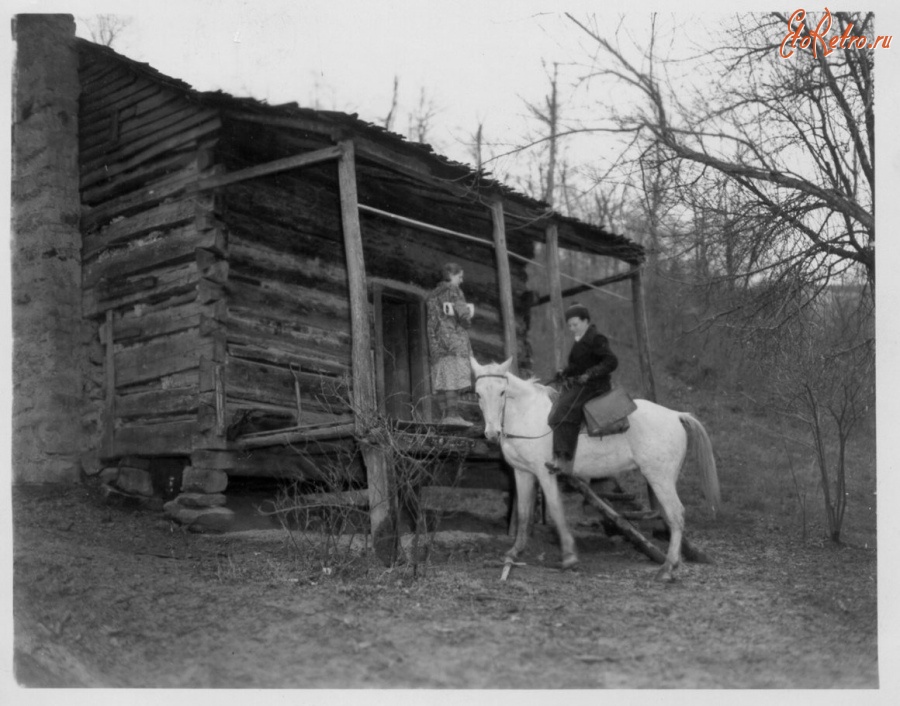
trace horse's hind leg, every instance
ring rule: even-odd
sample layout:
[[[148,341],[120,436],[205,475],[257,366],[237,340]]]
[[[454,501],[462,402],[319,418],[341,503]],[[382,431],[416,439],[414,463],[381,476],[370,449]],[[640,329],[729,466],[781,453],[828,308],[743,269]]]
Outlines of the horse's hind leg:
[[[535,486],[535,476],[529,472],[514,469],[516,497],[516,513],[517,521],[514,545],[507,553],[508,558],[515,559],[523,551],[526,545],[534,508]]]
[[[662,581],[673,581],[673,572],[679,565],[681,561],[681,545],[684,527],[684,508],[673,485],[650,482],[670,533],[669,543],[665,561],[656,575],[656,579]]]

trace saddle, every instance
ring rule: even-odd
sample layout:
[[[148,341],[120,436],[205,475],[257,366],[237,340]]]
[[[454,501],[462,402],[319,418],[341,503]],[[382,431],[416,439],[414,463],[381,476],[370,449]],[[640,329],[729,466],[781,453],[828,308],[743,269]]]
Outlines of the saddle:
[[[587,402],[583,407],[584,419],[583,429],[592,437],[599,437],[626,432],[631,427],[627,417],[637,409],[636,404],[623,388],[613,388],[612,390]]]

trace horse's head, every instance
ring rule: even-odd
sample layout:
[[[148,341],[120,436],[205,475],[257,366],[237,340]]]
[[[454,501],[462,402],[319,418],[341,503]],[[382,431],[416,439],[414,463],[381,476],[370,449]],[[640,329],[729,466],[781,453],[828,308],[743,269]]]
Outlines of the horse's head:
[[[482,366],[474,357],[470,357],[470,362],[475,378],[475,390],[478,396],[479,405],[485,422],[485,436],[490,440],[495,440],[500,434],[503,423],[503,414],[505,402],[505,396],[510,384],[508,375],[512,362],[511,358],[502,363],[492,363]]]

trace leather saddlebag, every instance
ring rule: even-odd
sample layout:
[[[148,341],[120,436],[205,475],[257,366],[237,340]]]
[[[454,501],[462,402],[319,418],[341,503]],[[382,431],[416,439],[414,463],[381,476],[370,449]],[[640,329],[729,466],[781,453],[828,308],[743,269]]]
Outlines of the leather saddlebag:
[[[592,399],[586,403],[583,409],[586,430],[590,436],[603,436],[613,434],[622,433],[628,430],[630,425],[626,417],[636,410],[636,404],[623,388],[614,388],[610,392]]]

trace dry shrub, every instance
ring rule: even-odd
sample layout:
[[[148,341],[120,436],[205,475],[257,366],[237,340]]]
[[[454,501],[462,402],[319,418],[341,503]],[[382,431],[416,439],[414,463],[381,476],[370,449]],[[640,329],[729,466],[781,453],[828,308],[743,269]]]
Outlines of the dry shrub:
[[[354,410],[359,423],[353,438],[339,448],[320,449],[312,445],[294,450],[304,457],[306,467],[314,467],[319,471],[315,480],[299,480],[284,488],[277,497],[274,510],[296,551],[326,574],[343,574],[367,567],[372,544],[370,530],[367,491],[358,481],[363,446],[378,448],[386,456],[392,501],[388,559],[389,566],[407,566],[414,576],[423,575],[443,512],[424,506],[422,488],[434,485],[454,487],[458,484],[467,453],[473,443],[471,439],[443,435],[430,425],[398,421],[379,413]],[[321,399],[341,400],[343,408],[355,409],[348,381],[335,379]]]

